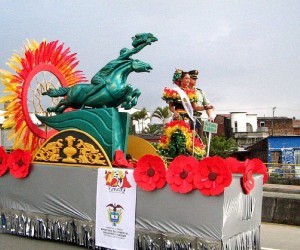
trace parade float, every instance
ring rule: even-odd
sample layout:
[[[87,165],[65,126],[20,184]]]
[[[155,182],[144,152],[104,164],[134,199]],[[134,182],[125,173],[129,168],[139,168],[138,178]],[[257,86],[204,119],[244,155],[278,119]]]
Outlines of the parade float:
[[[141,138],[128,136],[130,115],[126,112],[119,112],[118,106],[128,110],[136,105],[141,92],[126,82],[128,75],[133,72],[139,73],[152,71],[151,65],[131,57],[158,39],[150,33],[141,33],[132,37],[132,49],[122,48],[118,58],[109,62],[88,82],[81,71],[76,68],[78,64],[75,54],[58,41],[37,43],[31,39],[25,46],[23,52],[14,54],[8,63],[13,72],[1,70],[0,77],[5,88],[1,102],[6,103],[3,127],[11,130],[11,138],[15,140],[10,154],[0,147],[0,232],[41,239],[66,242],[90,248],[131,249],[260,249],[260,231],[262,200],[262,186],[267,180],[266,166],[259,160],[255,159],[240,162],[233,158],[205,157],[205,145],[195,137],[189,126],[180,120],[167,123],[157,149]],[[41,122],[36,122],[31,113]]]

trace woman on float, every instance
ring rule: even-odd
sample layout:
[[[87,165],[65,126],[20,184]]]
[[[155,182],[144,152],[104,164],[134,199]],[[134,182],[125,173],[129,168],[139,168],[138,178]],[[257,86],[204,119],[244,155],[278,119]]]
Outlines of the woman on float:
[[[189,73],[181,70],[177,69],[173,76],[173,83],[178,86],[173,89],[165,88],[164,93],[162,98],[169,104],[169,110],[174,113],[173,119],[176,120],[181,119],[190,124],[192,129],[194,126],[194,122],[193,111],[201,111],[205,110],[204,106],[198,106],[197,104],[198,98],[197,100],[197,95],[194,89],[189,89],[190,77]]]

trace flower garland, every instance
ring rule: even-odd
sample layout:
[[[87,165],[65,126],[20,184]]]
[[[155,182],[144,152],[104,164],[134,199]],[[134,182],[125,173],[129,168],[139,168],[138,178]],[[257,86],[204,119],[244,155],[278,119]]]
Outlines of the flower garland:
[[[250,194],[251,190],[253,190],[255,183],[253,176],[254,168],[255,167],[252,161],[246,160],[245,163],[245,170],[243,174],[243,178],[242,176],[241,181],[242,188],[245,194]]]
[[[129,159],[126,159],[124,152],[120,150],[116,150],[115,153],[114,161],[112,161],[112,165],[115,167],[126,168],[134,168],[135,164],[136,163],[132,161],[131,163]]]
[[[194,180],[195,186],[201,193],[208,196],[215,195],[219,195],[224,192],[225,187],[227,187],[231,184],[232,178],[232,173],[227,165],[225,160],[217,156],[212,157],[208,157],[200,161],[196,172]]]
[[[0,146],[0,177],[5,174],[8,169],[7,161],[8,155],[2,146],[1,148]]]
[[[166,175],[165,166],[163,161],[160,157],[152,155],[145,155],[139,159],[133,174],[136,182],[138,186],[142,189],[146,191],[151,191],[155,189],[159,189],[165,186],[166,182]]]
[[[160,139],[160,141],[157,147],[160,154],[164,157],[172,159],[179,155],[192,155],[194,152],[194,156],[198,159],[202,159],[205,154],[205,146],[199,138],[193,137],[193,133],[188,124],[181,120],[177,120],[169,123],[165,125],[164,132]]]
[[[244,174],[243,175],[241,179],[241,183],[243,190],[245,194],[249,194],[254,187],[254,183],[253,174],[260,174],[264,175],[263,182],[264,185],[267,182],[268,178],[268,174],[267,169],[265,165],[260,159],[256,158],[249,160],[248,158],[245,162],[241,162],[236,159],[232,157],[230,157],[225,159],[227,164],[229,167],[232,173]]]
[[[31,151],[26,151],[21,149],[17,149],[13,151],[9,154],[7,154],[3,147],[0,147],[0,177],[4,175],[7,171],[8,170],[13,177],[18,178],[23,178],[27,177],[30,171],[32,156],[30,152]]]
[[[163,93],[162,99],[168,103],[170,102],[181,103],[181,99],[179,94],[176,90],[165,87]],[[188,97],[191,103],[193,102],[197,102],[198,100],[197,94],[194,89],[184,89],[184,90]]]
[[[183,156],[183,155],[176,157],[170,164],[166,175],[167,181],[172,191],[180,193],[187,193],[193,190],[194,188],[194,177],[195,167],[197,166],[198,162],[196,158],[189,156]]]
[[[148,191],[163,188],[167,182],[170,189],[174,192],[184,194],[196,189],[202,194],[208,196],[214,196],[221,195],[224,191],[232,182],[232,177],[233,171],[237,171],[244,175],[241,178],[241,188],[246,195],[250,194],[256,184],[252,174],[262,174],[267,177],[267,167],[258,159],[246,160],[245,162],[241,162],[231,157],[224,159],[217,156],[205,158],[201,160],[198,160],[194,157],[181,155],[176,157],[172,160],[167,168],[165,168],[164,161],[158,156],[150,155],[146,155],[139,159],[134,170],[134,178],[139,188]]]

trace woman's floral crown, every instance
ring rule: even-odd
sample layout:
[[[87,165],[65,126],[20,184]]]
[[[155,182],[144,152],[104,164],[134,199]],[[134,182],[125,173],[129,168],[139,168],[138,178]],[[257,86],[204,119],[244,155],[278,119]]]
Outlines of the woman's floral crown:
[[[180,69],[176,69],[174,74],[173,77],[172,81],[175,82],[179,80],[181,78],[182,74],[183,71]]]

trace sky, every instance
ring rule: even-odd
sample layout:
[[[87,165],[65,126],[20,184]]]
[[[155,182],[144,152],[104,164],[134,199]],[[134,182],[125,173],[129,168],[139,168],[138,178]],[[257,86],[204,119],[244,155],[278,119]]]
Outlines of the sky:
[[[20,51],[28,38],[40,42],[44,39],[51,41],[58,40],[70,48],[80,62],[77,69],[82,70],[88,80],[108,62],[118,57],[121,48],[132,48],[131,37],[138,33],[150,32],[159,40],[132,57],[150,64],[154,69],[149,73],[130,73],[127,82],[142,91],[136,108],[145,108],[151,113],[158,107],[164,107],[166,104],[161,98],[164,87],[173,87],[172,77],[176,67],[188,71],[194,69],[199,70],[198,86],[203,90],[215,108],[215,114],[222,114],[232,112],[246,112],[260,116],[276,116],[295,117],[300,120],[300,45],[300,1],[282,0],[225,1],[179,0],[166,1],[158,0],[86,0],[49,0],[45,1],[23,0],[0,0],[1,7],[0,42],[0,69],[8,69],[6,63],[15,50]]]

